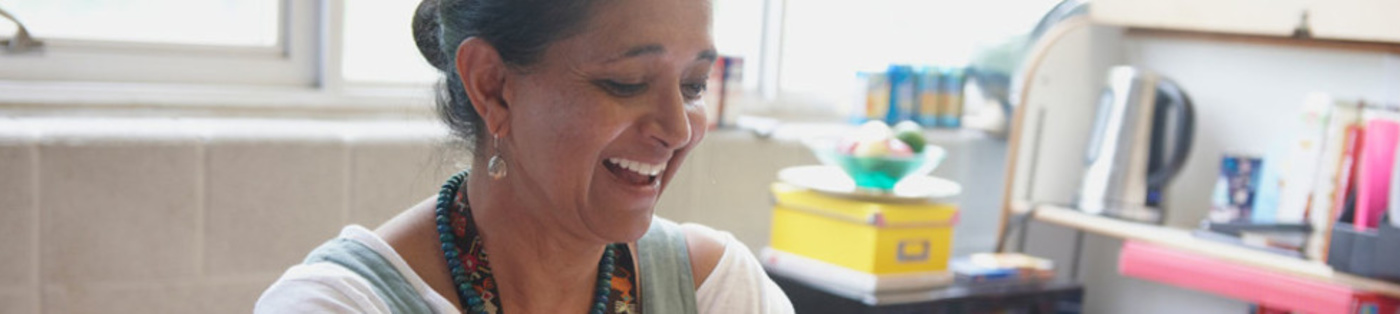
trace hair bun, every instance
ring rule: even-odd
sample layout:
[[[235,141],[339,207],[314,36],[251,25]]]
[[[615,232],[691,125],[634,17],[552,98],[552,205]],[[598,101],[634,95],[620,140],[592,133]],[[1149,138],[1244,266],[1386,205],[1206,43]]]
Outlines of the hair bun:
[[[412,31],[418,50],[428,63],[439,70],[448,71],[448,59],[441,49],[441,35],[438,8],[440,0],[422,0],[416,10],[412,23]]]

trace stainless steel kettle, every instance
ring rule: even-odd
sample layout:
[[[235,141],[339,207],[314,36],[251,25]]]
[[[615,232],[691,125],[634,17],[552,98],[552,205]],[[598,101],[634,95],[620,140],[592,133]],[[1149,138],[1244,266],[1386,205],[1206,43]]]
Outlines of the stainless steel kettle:
[[[1194,111],[1187,95],[1173,82],[1150,71],[1129,66],[1118,66],[1111,69],[1106,87],[1100,97],[1085,159],[1085,173],[1076,202],[1080,211],[1142,222],[1161,223],[1164,217],[1162,202],[1164,189],[1169,181],[1183,166],[1188,156],[1194,132]]]

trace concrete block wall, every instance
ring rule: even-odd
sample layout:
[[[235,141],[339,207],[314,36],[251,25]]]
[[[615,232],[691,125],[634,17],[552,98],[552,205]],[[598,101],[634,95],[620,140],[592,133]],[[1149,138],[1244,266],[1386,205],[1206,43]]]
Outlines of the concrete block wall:
[[[0,118],[0,279],[0,313],[248,313],[259,294],[277,277],[317,245],[337,235],[342,225],[357,224],[372,228],[419,201],[433,196],[442,181],[452,174],[466,155],[442,145],[446,132],[436,121],[338,121],[144,118]],[[808,150],[792,139],[761,139],[743,131],[713,131],[688,159],[657,207],[657,214],[678,221],[696,222],[731,232],[755,252],[767,244],[772,202],[767,188],[783,167],[818,163]],[[983,137],[941,133],[930,139],[953,152],[935,174],[965,182],[963,224],[958,227],[955,251],[988,250],[993,244],[1000,193],[1001,144]],[[997,158],[976,155],[987,149]]]
[[[437,143],[443,132],[433,123],[395,123],[146,119],[0,119],[0,253],[0,313],[248,313],[259,294],[288,267],[349,223],[372,227],[434,193],[440,181],[453,171]]]

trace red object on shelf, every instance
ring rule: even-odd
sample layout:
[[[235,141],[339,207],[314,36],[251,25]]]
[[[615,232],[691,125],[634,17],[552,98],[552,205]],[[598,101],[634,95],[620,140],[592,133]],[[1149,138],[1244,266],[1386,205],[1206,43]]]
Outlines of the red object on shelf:
[[[1357,190],[1358,196],[1356,204],[1355,225],[1358,230],[1366,230],[1376,228],[1380,222],[1382,213],[1388,208],[1388,194],[1390,190],[1391,176],[1395,158],[1397,139],[1400,135],[1400,125],[1393,121],[1377,119],[1369,121],[1366,127],[1365,140],[1362,145],[1361,154],[1358,158],[1360,165]]]
[[[1338,166],[1338,174],[1336,178],[1333,203],[1334,208],[1331,213],[1331,220],[1336,221],[1343,212],[1347,199],[1355,187],[1357,172],[1359,168],[1360,147],[1364,140],[1364,130],[1358,126],[1347,126],[1343,154],[1341,162]]]
[[[1255,268],[1135,241],[1126,241],[1120,253],[1119,270],[1123,275],[1216,294],[1259,304],[1270,309],[1284,309],[1309,313],[1394,313],[1400,301],[1357,290],[1347,286],[1307,279]]]

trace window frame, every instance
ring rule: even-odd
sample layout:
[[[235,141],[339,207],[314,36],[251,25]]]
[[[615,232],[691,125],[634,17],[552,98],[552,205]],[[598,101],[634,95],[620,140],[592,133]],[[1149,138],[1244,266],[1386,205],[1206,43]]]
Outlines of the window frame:
[[[21,114],[44,114],[56,111],[73,111],[105,113],[131,111],[254,115],[305,114],[320,115],[426,116],[433,100],[431,85],[348,82],[341,76],[344,0],[280,0],[279,40],[273,47],[237,47],[37,38],[46,45],[37,53],[12,54],[0,53],[0,86],[0,113]]]
[[[46,43],[38,54],[0,54],[0,99],[0,113],[15,110],[91,108],[127,110],[131,108],[229,111],[304,111],[309,108],[347,107],[341,111],[422,115],[430,111],[433,97],[432,85],[351,81],[342,76],[345,0],[280,0],[280,37],[274,47],[229,47],[171,44],[134,43],[38,38]],[[741,97],[760,107],[758,111],[810,113],[832,113],[832,101],[782,90],[781,59],[786,28],[787,0],[760,0],[762,4],[762,33],[757,57],[745,62],[757,62],[757,73],[745,74],[758,82],[745,82]]]
[[[279,4],[279,38],[272,47],[237,47],[205,45],[38,38],[46,43],[41,49],[20,54],[0,54],[0,68],[9,69],[0,74],[0,80],[11,81],[100,82],[221,84],[260,86],[307,86],[317,82],[317,38],[319,38],[322,1],[281,0]]]

